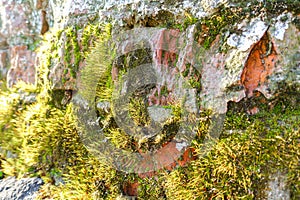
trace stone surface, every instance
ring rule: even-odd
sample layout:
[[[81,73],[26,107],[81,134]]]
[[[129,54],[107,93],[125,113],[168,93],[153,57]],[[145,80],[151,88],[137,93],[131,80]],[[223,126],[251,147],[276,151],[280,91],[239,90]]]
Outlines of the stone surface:
[[[0,78],[9,80],[7,85],[10,87],[18,81],[22,80],[29,83],[34,83],[35,79],[35,55],[34,51],[40,39],[39,33],[40,34],[42,27],[43,16],[39,10],[37,10],[34,4],[34,0],[27,1],[17,0],[16,1],[10,0],[4,0],[0,2]]]
[[[281,82],[286,82],[290,85],[299,85],[300,79],[300,65],[299,48],[300,32],[291,22],[292,15],[289,12],[286,16],[288,20],[284,22],[280,21],[281,18],[277,18],[268,28],[263,22],[258,19],[252,19],[250,23],[245,23],[237,24],[237,30],[241,30],[240,34],[233,33],[227,38],[227,43],[230,47],[227,53],[222,55],[218,53],[217,47],[211,47],[211,49],[206,55],[207,58],[204,64],[201,81],[203,88],[201,95],[203,108],[210,108],[224,114],[227,110],[227,101],[233,101],[237,102],[246,96],[251,97],[254,91],[259,91],[268,98],[272,98],[280,87]]]
[[[13,200],[11,199],[18,200],[34,200],[36,197],[36,193],[39,189],[43,183],[42,179],[38,178],[23,178],[19,180],[18,180],[14,177],[8,177],[8,178],[0,180],[0,199],[3,200]]]
[[[4,0],[0,2],[0,16],[1,22],[0,33],[4,35],[7,39],[7,41],[10,46],[15,45],[33,43],[35,39],[35,36],[39,34],[39,31],[41,26],[39,13],[35,10],[32,4],[32,1],[23,1],[19,0],[15,1],[9,0]]]
[[[300,41],[300,33],[299,29],[297,29],[295,25],[290,22],[291,18],[285,22],[284,35],[283,39],[279,38],[279,40],[276,35],[279,31],[276,27],[270,27],[270,34],[273,39],[275,49],[278,55],[278,60],[275,68],[272,74],[270,75],[267,88],[265,87],[259,88],[265,95],[270,97],[273,94],[281,87],[279,83],[283,83],[287,85],[295,85],[300,86],[300,47],[299,49]]]
[[[52,29],[64,30],[71,26],[83,28],[89,23],[98,22],[110,22],[113,26],[113,32],[118,34],[120,30],[131,29],[139,27],[167,27],[169,23],[182,25],[186,20],[196,18],[201,21],[206,17],[210,17],[221,6],[227,7],[235,4],[228,0],[181,0],[177,1],[163,0],[123,0],[119,1],[107,0],[93,0],[89,1],[79,0],[1,0],[0,5],[0,78],[7,77],[7,83],[10,87],[20,80],[30,83],[35,83],[35,76],[37,64],[35,50],[41,38],[39,34],[45,34]],[[290,11],[274,14],[273,19],[268,22],[264,17],[263,9],[257,17],[249,16],[242,21],[233,25],[234,29],[218,35],[208,50],[203,50],[201,57],[201,66],[195,66],[200,73],[199,77],[187,76],[201,82],[201,93],[196,95],[196,90],[189,94],[188,104],[191,112],[196,112],[197,108],[194,99],[199,96],[201,109],[211,109],[218,113],[226,113],[228,101],[233,101],[237,102],[246,97],[252,97],[255,92],[259,92],[268,98],[275,97],[282,84],[287,85],[300,85],[300,30],[292,22],[295,17]],[[170,67],[168,62],[170,61],[178,67],[160,72],[163,77],[162,83],[167,86],[168,92],[172,92],[176,86],[174,77],[187,69],[185,59],[194,65],[199,55],[194,54],[192,48],[198,30],[196,25],[188,25],[185,30],[174,29],[168,33],[163,29],[154,34],[149,42],[153,48],[152,57],[157,69],[163,65]],[[58,41],[50,41],[60,46],[57,53],[57,58],[51,60],[49,77],[53,83],[54,89],[69,90],[76,90],[76,77],[71,78],[66,83],[62,83],[66,62],[64,58],[66,54],[66,33],[64,32]],[[0,199],[21,199],[23,184],[41,185],[41,180],[35,179],[25,179],[18,181],[13,178],[0,181]],[[269,183],[270,191],[267,195],[269,199],[283,198],[288,199],[289,191],[284,189],[286,180],[282,174],[277,174]],[[151,91],[150,102],[154,105],[166,105],[171,104],[173,100],[170,93],[161,95],[162,87],[158,86]],[[160,122],[165,120],[169,115],[167,109],[160,110],[155,109],[148,112],[153,118]],[[176,41],[170,37],[178,35],[187,43],[179,50],[168,52],[163,52],[164,47],[172,50]],[[184,147],[185,143],[171,143],[167,150],[175,155]],[[107,103],[99,103],[97,108],[106,112],[111,108]],[[190,150],[186,150],[183,156],[183,161],[179,165],[183,166],[187,161],[193,159],[188,157]],[[169,159],[162,154],[158,154],[157,159],[162,163]],[[26,102],[35,102],[35,95],[24,97]],[[76,30],[77,41],[80,47],[80,37],[83,29]],[[256,114],[260,110],[254,106],[247,114]],[[136,32],[135,39],[142,38],[148,35]],[[226,51],[219,52],[220,45],[226,46]],[[80,63],[80,68],[84,67],[84,63]],[[175,62],[177,53],[179,59]],[[141,164],[147,167],[147,162]],[[20,190],[19,194],[12,193]],[[32,189],[24,186],[28,191]],[[260,4],[266,1],[260,0]],[[113,75],[119,72],[113,71]],[[163,46],[165,42],[168,46]]]
[[[290,198],[290,192],[288,188],[287,187],[287,175],[280,172],[277,172],[279,173],[272,174],[268,183],[267,198],[269,200],[289,200]]]
[[[81,26],[88,23],[88,22],[92,21],[97,17],[99,9],[104,6],[104,1],[102,0],[82,1],[84,0],[68,0],[66,1],[54,1],[57,3],[52,4],[54,13],[53,13],[55,25],[54,26],[59,28],[60,27],[64,27],[67,25],[71,25],[76,24],[80,26],[81,24]]]
[[[218,6],[226,4],[229,1],[225,0],[216,0],[212,1],[208,0],[202,1],[191,0],[179,1],[159,0],[161,1],[151,0],[146,1],[136,0],[130,0],[114,1],[110,0],[105,2],[104,8],[99,11],[100,20],[115,19],[113,22],[120,26],[126,26],[145,25],[145,23],[149,22],[151,18],[156,18],[153,16],[157,16],[156,19],[157,23],[156,26],[159,25],[159,21],[163,23],[162,15],[166,15],[168,13],[174,16],[172,19],[180,23],[184,17],[184,13],[187,12],[191,13],[191,15],[199,18],[207,16],[213,12]],[[151,26],[152,23],[148,24]]]
[[[0,50],[0,79],[5,78],[8,70],[8,65],[6,64],[8,64],[7,60],[8,62],[8,51],[6,50]]]
[[[147,108],[149,115],[153,121],[154,120],[155,122],[162,123],[163,123],[172,116],[171,113],[172,115],[172,110],[170,109],[157,106],[152,106]]]
[[[27,49],[27,46],[21,45],[23,46],[15,46],[11,48],[10,53],[11,53],[10,58],[10,64],[11,66],[7,74],[7,83],[8,87],[10,87],[15,84],[19,81],[23,81],[27,83],[35,83],[35,70],[36,54],[33,52]]]

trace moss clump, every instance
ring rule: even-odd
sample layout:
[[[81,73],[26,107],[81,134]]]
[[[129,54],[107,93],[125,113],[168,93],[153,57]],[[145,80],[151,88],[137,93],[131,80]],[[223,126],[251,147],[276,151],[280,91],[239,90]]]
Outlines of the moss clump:
[[[264,11],[268,13],[271,16],[275,14],[276,16],[278,13],[282,13],[287,10],[290,11],[295,12],[293,13],[297,14],[300,12],[299,8],[300,4],[300,1],[298,0],[288,0],[284,1],[280,0],[266,0],[262,2],[257,0],[250,1],[246,1],[230,0],[230,3],[232,3],[236,5],[236,7],[244,8],[247,7],[249,8],[247,10],[255,8],[264,8]],[[253,11],[257,11],[256,9]]]
[[[0,133],[1,139],[0,143],[1,149],[1,171],[8,175],[13,175],[18,177],[29,176],[38,176],[42,177],[46,184],[41,191],[40,198],[50,197],[57,199],[91,199],[108,197],[113,198],[121,193],[120,189],[121,185],[120,175],[103,161],[96,160],[85,148],[81,142],[77,129],[76,120],[70,104],[66,109],[57,109],[50,103],[50,99],[40,95],[36,97],[36,102],[28,103],[24,102],[21,97],[20,92],[34,92],[38,91],[31,86],[24,85],[20,86],[18,85],[10,91],[0,95],[2,106],[0,112]],[[7,157],[8,152],[14,156]],[[53,185],[65,184],[60,186]]]
[[[156,177],[139,179],[138,194],[138,198],[141,199],[166,199],[165,190],[164,192],[163,183],[164,181],[163,176],[158,176],[160,177]]]
[[[76,78],[76,72],[78,71],[79,63],[80,62],[82,58],[81,57],[80,48],[78,42],[77,27],[69,27],[69,28],[65,30],[66,38],[64,48],[65,52],[64,59],[64,64],[66,67],[72,78]]]
[[[288,97],[282,96],[275,101],[270,108],[262,106],[261,112],[253,116],[240,113],[231,106],[226,118],[222,137],[208,154],[204,157],[200,157],[184,167],[180,167],[170,172],[165,171],[159,172],[152,178],[138,178],[134,175],[130,175],[118,172],[110,166],[103,160],[97,160],[85,149],[80,140],[76,126],[76,121],[70,105],[65,109],[58,109],[51,105],[49,97],[40,93],[35,102],[25,102],[19,94],[37,92],[36,88],[25,85],[15,87],[10,91],[1,94],[1,105],[7,105],[1,107],[0,113],[1,137],[1,147],[5,150],[13,153],[14,157],[8,158],[1,152],[1,170],[7,175],[27,176],[40,175],[46,182],[39,194],[39,198],[70,199],[116,199],[123,191],[123,185],[128,182],[139,181],[138,192],[139,198],[158,199],[207,199],[211,198],[236,199],[253,199],[264,198],[264,192],[269,175],[279,170],[287,174],[288,184],[293,199],[297,199],[300,193],[299,182],[300,173],[298,163],[300,158],[299,145],[299,120],[300,112],[299,103],[297,99],[298,93]],[[202,137],[207,130],[210,119],[206,117],[210,113],[204,113],[199,128],[199,138],[194,141],[194,148],[200,153]],[[121,144],[131,139],[126,138],[121,141],[115,141],[116,145]],[[59,176],[63,181],[64,185],[59,185]]]
[[[209,49],[211,45],[211,43],[215,40],[217,35],[220,35],[231,28],[229,27],[232,26],[237,22],[244,18],[242,12],[238,11],[237,9],[231,8],[222,7],[218,8],[220,9],[214,15],[206,18],[202,21],[202,19],[198,26],[199,32],[197,37],[196,35],[196,37],[199,42],[205,49]]]
[[[6,91],[0,91],[1,98],[0,99],[1,103],[0,114],[0,125],[1,141],[0,145],[3,150],[3,154],[7,154],[6,149],[9,149],[12,154],[16,153],[18,150],[18,146],[20,142],[20,137],[15,132],[15,126],[20,113],[28,106],[31,104],[30,102],[25,100],[25,96],[38,92],[38,90],[32,85],[28,85],[23,82],[19,82],[13,89]],[[9,146],[14,146],[10,150]]]
[[[190,87],[196,89],[197,93],[198,94],[199,94],[202,88],[201,85],[201,76],[198,70],[197,70],[191,66],[190,65],[190,64],[185,65],[187,66],[184,72],[182,73],[183,77],[185,77],[187,81],[188,82]]]
[[[130,97],[129,110],[130,116],[134,121],[135,124],[141,126],[145,126],[149,125],[150,121],[150,118],[148,114],[147,107],[147,100],[146,98],[136,97],[132,97],[131,99]]]
[[[88,52],[89,48],[93,46],[97,38],[101,37],[102,34],[109,25],[106,26],[102,24],[99,23],[95,24],[89,24],[83,27],[75,26],[71,26],[66,28],[62,30],[53,30],[45,35],[44,40],[39,50],[42,56],[41,60],[42,62],[38,69],[38,73],[39,83],[42,84],[49,81],[49,74],[50,70],[54,68],[54,66],[61,66],[63,73],[61,79],[61,83],[64,84],[75,79],[80,66],[84,63]]]
[[[184,16],[183,23],[178,24],[172,21],[171,21],[167,24],[166,25],[167,28],[171,28],[180,29],[178,30],[183,31],[187,29],[188,27],[189,26],[197,23],[198,21],[199,23],[199,19],[196,18],[191,15],[190,13],[186,12],[185,11]]]
[[[22,176],[27,173],[32,175],[37,174],[51,179],[50,171],[57,168],[59,171],[64,172],[64,167],[68,159],[72,157],[72,150],[65,150],[74,142],[76,146],[76,137],[72,136],[76,134],[75,127],[75,122],[72,116],[70,107],[66,110],[61,110],[57,109],[49,103],[49,99],[44,96],[40,95],[36,97],[35,101],[27,102],[22,99],[22,94],[24,91],[29,92],[38,92],[33,86],[22,85],[18,85],[10,91],[1,94],[2,105],[4,105],[0,111],[1,141],[1,145],[5,157],[8,152],[14,155],[5,159],[2,164],[4,169],[4,173],[8,175]]]
[[[84,56],[86,59],[86,67],[82,70],[81,74],[81,78],[83,83],[86,87],[81,90],[83,96],[90,100],[94,98],[96,89],[96,101],[106,101],[110,99],[112,94],[112,83],[111,74],[112,64],[111,62],[114,52],[108,50],[109,48],[104,45],[109,45],[108,41],[111,37],[111,26],[112,25],[108,24],[102,27],[102,31],[98,38],[97,43],[95,40],[95,46],[90,48],[88,56],[86,53]],[[99,80],[98,82],[94,80],[95,78]],[[89,40],[85,39],[86,43]],[[99,59],[101,59],[101,63]]]
[[[299,106],[286,108],[282,112],[282,104],[278,103],[272,110],[263,110],[256,116],[250,116],[229,111],[226,119],[222,137],[213,149],[204,157],[192,162],[189,166],[175,170],[166,176],[165,188],[168,198],[176,199],[180,199],[184,198],[191,199],[195,198],[202,199],[220,198],[225,199],[253,199],[264,198],[267,185],[266,184],[270,174],[280,171],[287,173],[288,179],[287,183],[291,191],[292,199],[299,197],[299,176],[300,172],[298,163],[300,156],[298,139],[300,135],[299,124],[300,120],[299,115],[300,110]],[[200,150],[201,144],[196,143],[196,151]]]
[[[0,161],[1,164],[0,169],[6,175],[14,175],[19,177],[28,176],[41,176],[46,184],[45,184],[40,193],[38,198],[45,198],[49,197],[57,199],[90,199],[109,198],[114,199],[121,193],[122,179],[123,175],[116,171],[106,164],[105,160],[96,160],[86,149],[81,142],[77,127],[77,121],[72,110],[72,105],[68,105],[64,107],[57,106],[53,97],[57,98],[56,93],[51,90],[50,83],[48,77],[49,69],[52,65],[55,54],[51,55],[47,52],[41,63],[39,70],[39,77],[37,87],[24,84],[19,84],[12,89],[6,92],[1,92],[0,97],[1,102],[0,115],[0,144],[1,148]],[[54,43],[52,46],[42,46],[42,51],[46,51],[55,52],[58,50]],[[36,94],[35,101],[29,101],[24,98],[32,93]],[[60,38],[63,32],[58,31],[55,37]],[[105,31],[102,31],[101,36],[105,37]],[[109,26],[107,26],[107,32],[109,32]]]

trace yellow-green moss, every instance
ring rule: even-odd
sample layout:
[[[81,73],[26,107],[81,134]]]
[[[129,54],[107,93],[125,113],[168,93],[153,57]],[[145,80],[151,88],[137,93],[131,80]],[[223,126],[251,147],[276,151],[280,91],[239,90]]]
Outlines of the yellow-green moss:
[[[44,52],[39,69],[37,88],[24,84],[19,84],[14,88],[6,93],[2,92],[0,96],[1,101],[0,118],[0,133],[1,137],[0,146],[2,147],[1,156],[1,169],[6,175],[25,176],[41,176],[47,184],[45,185],[40,194],[40,198],[50,196],[57,199],[91,199],[108,197],[112,199],[121,193],[120,189],[121,181],[117,179],[123,176],[117,175],[116,171],[102,161],[97,160],[92,156],[89,153],[82,144],[78,133],[76,120],[72,110],[72,105],[69,105],[65,108],[57,108],[52,99],[56,95],[52,95],[51,85],[48,78],[49,70],[53,63],[53,59],[58,56],[57,52],[59,47],[54,40],[59,39],[64,31],[58,31],[54,34],[46,36],[49,40],[44,41],[44,46],[41,46],[40,52]],[[36,101],[28,103],[22,101],[22,95],[27,95],[30,93],[37,93]],[[61,177],[65,185],[61,187],[54,186]],[[11,153],[14,156],[8,157],[6,156],[7,152]],[[91,39],[87,45],[93,45]],[[109,33],[109,25],[105,31]],[[81,52],[84,57],[87,52]]]
[[[258,115],[250,116],[243,111],[236,112],[233,108],[228,110],[221,138],[208,154],[193,161],[186,166],[177,168],[170,172],[163,170],[159,172],[153,178],[139,178],[134,174],[127,174],[117,171],[104,160],[98,160],[91,155],[81,143],[76,121],[71,104],[64,108],[58,108],[52,103],[53,97],[48,77],[49,71],[53,64],[54,59],[58,59],[58,49],[62,47],[57,42],[62,37],[62,33],[66,33],[70,43],[64,47],[70,57],[65,57],[65,62],[73,61],[76,66],[85,58],[88,65],[96,65],[83,72],[88,81],[89,74],[94,73],[93,69],[98,69],[101,75],[98,84],[96,101],[111,101],[113,86],[111,75],[112,63],[107,62],[102,65],[95,59],[105,55],[103,42],[110,38],[111,26],[90,25],[83,29],[81,49],[76,42],[78,35],[78,28],[69,28],[65,30],[60,30],[48,36],[41,49],[45,54],[41,62],[38,75],[38,88],[23,83],[8,91],[0,93],[0,145],[3,150],[0,155],[1,171],[6,175],[27,176],[41,176],[46,183],[40,192],[38,198],[71,199],[116,199],[122,192],[124,183],[138,180],[139,184],[138,193],[139,199],[252,199],[263,198],[267,180],[270,174],[279,170],[287,174],[288,184],[293,200],[300,196],[300,171],[298,163],[300,158],[299,143],[299,123],[300,109],[298,100],[292,101],[293,97],[285,96],[279,97],[272,102],[272,109],[262,106]],[[116,147],[134,151],[138,148],[149,149],[149,143],[158,149],[164,141],[173,137],[178,128],[181,112],[179,106],[169,105],[173,112],[173,118],[168,120],[164,125],[164,130],[160,137],[140,143],[124,133],[117,127],[111,114],[103,115],[102,120],[107,123],[105,133],[107,137]],[[201,155],[202,142],[209,128],[211,122],[209,110],[200,113],[200,119],[197,137],[192,143],[197,155]],[[138,125],[144,125],[148,123],[147,110],[140,98],[130,102],[131,110],[130,115]],[[206,38],[208,45],[225,25],[224,19],[215,16],[210,21],[202,22],[211,29],[216,29]],[[121,71],[143,63],[128,59],[135,54],[145,58],[148,63],[147,51],[142,51],[123,57]],[[26,102],[21,98],[23,94],[38,93],[36,101]],[[200,91],[201,87],[196,79],[189,82]],[[62,178],[65,185],[58,185],[57,178]],[[91,51],[88,47],[93,46],[97,37],[99,41]],[[69,67],[65,67],[66,74],[71,73]],[[13,154],[9,159],[6,155],[8,151]],[[87,95],[95,93],[87,90]],[[133,110],[136,105],[139,109]]]
[[[288,184],[291,190],[292,199],[299,197],[299,179],[300,171],[298,163],[300,158],[299,143],[300,129],[299,131],[300,115],[300,107],[286,109],[283,113],[279,106],[271,110],[262,111],[256,116],[248,116],[244,114],[229,112],[225,122],[223,135],[214,148],[204,157],[192,162],[189,166],[177,169],[165,176],[166,180],[164,187],[167,193],[167,198],[178,199],[212,199],[251,199],[264,198],[264,193],[269,175],[278,171],[282,171],[288,174]],[[195,142],[196,151],[200,151],[201,147],[201,143]]]
[[[146,98],[136,97],[132,97],[131,99],[130,97],[129,108],[129,112],[130,116],[133,120],[136,125],[143,126],[149,125],[150,122],[150,118],[148,114],[146,100],[147,102]]]
[[[38,51],[41,53],[41,63],[38,69],[38,73],[39,83],[47,82],[49,78],[47,77],[49,73],[49,69],[52,69],[54,64],[62,65],[64,71],[63,76],[61,80],[63,85],[72,78],[76,78],[79,67],[81,63],[85,60],[90,47],[92,47],[97,38],[101,37],[102,34],[109,25],[104,25],[99,23],[97,24],[89,24],[84,27],[72,26],[66,28],[61,30],[57,30],[53,29],[48,33],[45,34],[44,39]]]
[[[1,167],[6,175],[12,175],[20,177],[36,175],[41,176],[46,183],[40,195],[43,196],[51,195],[52,198],[63,199],[94,199],[94,195],[101,197],[109,196],[112,198],[120,194],[120,180],[118,180],[117,172],[102,161],[97,160],[89,154],[81,142],[76,126],[76,120],[70,104],[65,110],[57,109],[49,103],[49,99],[42,98],[38,96],[36,102],[26,105],[22,104],[20,97],[20,90],[25,91],[31,91],[31,86],[22,85],[23,88],[16,88],[0,96],[1,102],[3,106],[0,111],[1,138],[0,145],[2,147],[1,158]],[[65,185],[60,187],[52,186],[48,184],[54,184],[56,176],[64,178]],[[7,159],[5,152],[10,151],[14,156]],[[47,189],[47,194],[43,193]]]
[[[299,184],[300,170],[298,164],[300,158],[299,143],[299,123],[300,109],[297,103],[284,103],[279,99],[272,109],[262,108],[261,112],[254,116],[229,111],[226,118],[222,137],[211,151],[204,157],[200,157],[186,166],[175,169],[170,173],[162,171],[156,177],[139,179],[139,199],[207,199],[211,198],[236,199],[250,199],[263,198],[263,192],[266,188],[266,182],[271,174],[278,170],[288,174],[288,183],[293,199],[298,199],[300,191]],[[105,160],[97,160],[86,150],[81,142],[76,127],[76,121],[70,105],[64,110],[60,110],[48,104],[49,99],[38,96],[36,101],[27,105],[22,104],[19,92],[37,92],[33,86],[19,86],[8,92],[1,94],[1,103],[8,106],[1,107],[0,117],[1,131],[1,147],[12,152],[16,157],[4,159],[5,155],[1,155],[1,166],[6,174],[19,176],[30,175],[40,175],[46,182],[41,191],[39,198],[50,197],[56,199],[114,199],[122,193],[122,185],[130,180],[137,180],[134,175],[126,175],[117,171],[110,166],[106,164]],[[207,113],[202,116],[202,125],[199,129],[199,134],[208,130],[208,120]],[[66,184],[59,186],[53,186],[55,176],[62,176]],[[200,151],[202,143],[200,139],[193,142],[196,152]]]

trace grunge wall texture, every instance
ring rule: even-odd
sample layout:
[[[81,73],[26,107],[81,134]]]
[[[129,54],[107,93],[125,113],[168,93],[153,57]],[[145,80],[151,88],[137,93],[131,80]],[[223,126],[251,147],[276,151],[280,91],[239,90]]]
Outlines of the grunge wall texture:
[[[300,199],[300,129],[300,0],[249,0],[241,2],[236,0],[171,1],[167,0],[153,1],[126,0],[116,1],[90,0],[2,0],[0,4],[0,76],[1,80],[0,135],[0,182],[11,176],[20,177],[41,177],[44,183],[34,197],[41,199],[126,199],[130,198],[145,199]],[[78,123],[78,117],[74,111],[74,96],[81,93],[80,88],[85,79],[96,85],[94,109],[107,140],[117,147],[143,156],[145,151],[156,149],[168,145],[168,153],[173,156],[179,152],[176,144],[171,141],[179,127],[182,108],[174,99],[176,79],[179,75],[195,90],[184,106],[198,109],[198,117],[196,135],[191,144],[180,157],[160,170],[141,173],[126,173],[115,169],[108,160],[96,158],[82,142],[82,128]],[[166,71],[160,71],[160,75],[165,76],[164,85],[139,88],[136,95],[130,98],[128,112],[135,125],[148,126],[152,118],[163,125],[162,134],[147,139],[136,138],[122,131],[114,119],[112,101],[113,91],[124,75],[146,62],[167,67]],[[143,30],[155,29],[158,37],[150,38],[144,48],[126,52],[131,43],[117,40],[119,34],[126,31],[142,30],[132,40],[146,38],[147,34]],[[203,156],[201,152],[204,140],[214,122],[212,113],[223,114],[225,118],[219,131],[220,136],[209,153]],[[109,56],[105,50],[108,44],[114,44],[117,53],[124,53],[111,62],[105,59]],[[176,35],[186,44],[175,52],[163,50],[166,46],[170,49],[177,43],[171,39]],[[196,54],[192,49],[193,44],[199,45],[202,54]],[[169,158],[158,155],[157,160],[163,162]],[[100,74],[97,80],[88,78],[95,74]],[[196,71],[193,65],[198,62],[201,66]],[[164,121],[164,116],[170,116],[168,120]],[[4,195],[0,187],[0,197]],[[85,92],[90,92],[88,87]]]

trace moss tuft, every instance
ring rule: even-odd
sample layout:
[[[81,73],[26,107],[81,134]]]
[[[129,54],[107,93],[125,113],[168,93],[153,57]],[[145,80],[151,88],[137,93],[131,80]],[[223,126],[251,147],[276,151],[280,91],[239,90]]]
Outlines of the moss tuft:
[[[166,175],[165,187],[167,198],[178,199],[192,199],[196,197],[203,199],[219,198],[224,199],[254,199],[265,198],[267,187],[267,182],[269,175],[278,171],[282,171],[288,175],[288,185],[291,191],[292,199],[299,197],[299,178],[300,172],[298,164],[300,156],[298,139],[300,134],[299,125],[300,120],[299,116],[300,106],[285,108],[283,113],[283,105],[279,102],[271,109],[262,110],[258,115],[251,116],[240,113],[228,111],[222,137],[213,149],[206,156],[192,162],[189,166],[177,169]],[[201,151],[201,143],[195,142],[196,151]]]

